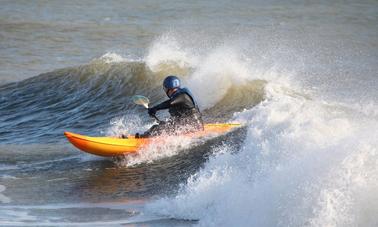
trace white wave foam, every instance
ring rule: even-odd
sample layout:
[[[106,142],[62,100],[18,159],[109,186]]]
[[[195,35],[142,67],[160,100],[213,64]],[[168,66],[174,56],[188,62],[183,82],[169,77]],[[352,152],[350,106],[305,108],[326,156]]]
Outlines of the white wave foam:
[[[0,185],[0,203],[10,203],[11,201],[11,199],[3,194],[2,194],[6,189],[6,187],[2,185]]]
[[[161,36],[158,40],[153,43],[149,49],[149,52],[145,58],[145,61],[148,67],[154,72],[159,71],[162,64],[173,63],[177,65],[182,68],[195,67],[198,61],[197,56],[188,49],[183,47],[174,37],[168,34]]]
[[[107,52],[99,58],[93,60],[99,60],[104,62],[108,64],[114,63],[131,62],[137,62],[141,60],[137,58],[129,56],[125,57],[121,55],[114,52]]]
[[[361,112],[367,116],[369,117],[373,117],[377,119],[378,117],[378,106],[373,100],[369,100],[362,103],[352,105],[355,109]]]
[[[230,87],[237,86],[251,80],[258,79],[268,81],[265,90],[265,100],[254,108],[234,115],[234,120],[248,124],[248,136],[242,149],[233,154],[228,147],[217,148],[223,150],[209,160],[203,169],[191,177],[175,197],[161,199],[148,205],[148,209],[158,214],[175,218],[199,219],[202,226],[376,226],[378,222],[375,216],[378,208],[377,198],[378,184],[377,133],[378,124],[375,118],[374,104],[366,106],[354,114],[346,113],[345,108],[315,100],[304,94],[295,78],[296,74],[289,70],[285,60],[274,57],[273,65],[258,62],[259,57],[248,58],[251,53],[244,55],[244,50],[233,43],[225,42],[206,51],[196,51],[195,45],[187,48],[169,35],[154,43],[147,58],[147,63],[152,69],[163,61],[172,61],[179,65],[191,68],[191,74],[185,76],[184,81],[198,98],[201,109],[211,107],[222,99]],[[367,115],[363,119],[359,117],[361,112]],[[262,62],[266,61],[262,55]]]
[[[0,170],[11,170],[18,169],[20,168],[16,165],[1,164],[0,165]]]
[[[110,120],[110,127],[105,130],[104,134],[108,136],[112,136],[117,137],[123,135],[134,134],[137,132],[141,133],[140,132],[147,129],[150,125],[144,125],[139,115],[128,115],[126,116],[116,117]]]
[[[143,163],[150,163],[159,159],[176,155],[184,149],[194,145],[196,142],[187,137],[182,136],[175,136],[174,139],[170,137],[165,138],[163,143],[160,138],[155,142],[153,142],[148,146],[144,148],[136,154],[126,155],[124,159],[118,161],[118,164],[124,166],[132,166],[137,165]],[[121,135],[132,135],[138,132],[142,133],[152,126],[152,124],[144,124],[140,116],[136,115],[126,115],[128,116],[117,117],[112,119],[110,123],[110,127],[106,130],[105,134],[109,136],[113,136],[118,137]]]
[[[173,64],[183,68],[190,68],[189,75],[179,75],[183,82],[184,86],[188,86],[196,97],[201,109],[206,109],[212,107],[222,99],[230,88],[234,86],[241,86],[247,82],[255,80],[262,80],[279,82],[282,84],[289,84],[292,89],[294,84],[291,80],[292,72],[288,72],[281,69],[279,74],[277,68],[271,65],[259,70],[252,66],[259,64],[255,58],[254,62],[248,56],[243,53],[242,47],[238,47],[226,42],[218,46],[210,48],[206,51],[202,50],[204,45],[192,46],[188,47],[181,43],[171,34],[166,34],[154,42],[145,58],[146,64],[153,72],[159,74],[160,66],[166,64]]]
[[[199,103],[201,107],[205,109],[213,106],[222,99],[230,88],[234,85],[241,85],[246,81],[253,78],[249,69],[246,61],[242,59],[237,55],[236,51],[231,48],[222,46],[209,53],[209,54],[201,59],[201,65],[197,67],[195,71],[187,81],[188,86],[192,91],[195,94],[199,97]]]
[[[202,170],[190,178],[179,194],[173,198],[161,199],[149,205],[149,209],[156,213],[172,217],[194,219],[199,219],[201,226],[345,226],[375,226],[377,222],[376,216],[378,204],[370,201],[377,201],[378,177],[377,141],[378,135],[376,129],[378,125],[375,120],[362,125],[357,119],[350,119],[342,112],[327,108],[322,103],[299,96],[288,95],[285,91],[276,86],[267,86],[268,99],[255,108],[241,113],[236,118],[246,121],[249,126],[247,139],[242,150],[233,155],[224,148],[226,152],[211,159]]]
[[[161,137],[154,141],[148,146],[142,149],[142,150],[135,154],[130,155],[126,155],[125,158],[118,163],[123,166],[134,166],[143,163],[151,163],[154,161],[164,158],[173,156],[178,154],[187,148],[195,146],[196,141],[188,137],[182,136],[175,136],[174,138],[170,137],[166,137],[163,141]]]
[[[2,175],[0,175],[0,178],[5,179],[9,179],[13,180],[20,179],[20,178],[10,175],[4,174]]]

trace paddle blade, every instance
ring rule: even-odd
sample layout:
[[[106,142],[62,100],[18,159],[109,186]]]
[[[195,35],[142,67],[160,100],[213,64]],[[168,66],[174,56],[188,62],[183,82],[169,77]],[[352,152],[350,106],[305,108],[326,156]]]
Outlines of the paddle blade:
[[[148,108],[149,103],[149,99],[147,97],[140,95],[136,95],[132,97],[133,102],[138,105],[142,105],[146,108]]]

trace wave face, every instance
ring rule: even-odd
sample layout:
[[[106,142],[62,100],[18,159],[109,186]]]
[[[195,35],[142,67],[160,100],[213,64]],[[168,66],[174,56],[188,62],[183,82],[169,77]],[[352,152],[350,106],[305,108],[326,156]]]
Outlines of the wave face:
[[[73,68],[67,68],[47,73],[19,82],[5,85],[0,88],[1,98],[1,133],[4,142],[14,143],[54,142],[64,130],[79,130],[85,132],[91,132],[109,124],[110,119],[124,111],[135,114],[137,110],[129,98],[135,93],[141,93],[149,95],[155,90],[154,82],[150,79],[143,63],[129,63],[107,64],[103,62],[94,62],[87,65]]]
[[[235,84],[226,79],[221,88],[206,88],[208,93],[203,94],[204,88],[200,86],[204,82],[199,78],[193,77],[187,78],[187,74],[192,68],[179,66],[177,62],[165,62],[150,67],[143,61],[130,61],[112,53],[108,53],[86,65],[62,69],[47,73],[19,82],[7,84],[0,87],[1,103],[0,115],[1,125],[0,134],[3,139],[2,143],[28,143],[55,142],[59,141],[63,130],[72,130],[90,134],[108,132],[109,122],[113,122],[122,117],[136,121],[145,122],[149,120],[146,116],[146,111],[133,103],[131,97],[136,94],[142,94],[150,98],[154,103],[166,99],[160,83],[167,74],[180,72],[184,74],[183,78],[184,84],[188,84],[197,96],[208,97],[209,100],[199,99],[201,107],[204,111],[206,119],[210,120],[230,118],[233,113],[246,107],[255,105],[263,99],[263,93],[264,81],[258,80]],[[253,94],[247,100],[244,96]]]

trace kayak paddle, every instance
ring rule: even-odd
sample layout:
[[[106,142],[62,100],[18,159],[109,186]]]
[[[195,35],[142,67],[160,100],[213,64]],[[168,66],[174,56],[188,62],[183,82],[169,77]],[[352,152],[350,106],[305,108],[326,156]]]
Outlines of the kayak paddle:
[[[148,108],[149,104],[149,99],[147,97],[140,95],[134,95],[132,98],[133,102],[138,105],[141,105],[144,106],[147,110],[149,107]],[[153,116],[158,122],[158,123],[162,122],[156,117],[158,116],[154,115]]]
[[[150,100],[146,97],[141,95],[134,95],[132,98],[132,99],[135,104],[144,106],[147,110],[148,109],[149,101]]]

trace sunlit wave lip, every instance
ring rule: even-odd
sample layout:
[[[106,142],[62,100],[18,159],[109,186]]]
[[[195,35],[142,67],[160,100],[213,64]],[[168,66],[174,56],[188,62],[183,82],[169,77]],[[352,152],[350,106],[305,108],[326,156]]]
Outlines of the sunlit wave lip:
[[[100,57],[92,60],[91,63],[102,62],[109,64],[115,63],[132,62],[143,62],[143,59],[138,57],[133,57],[131,56],[125,57],[121,55],[114,52],[108,52],[106,53]]]

